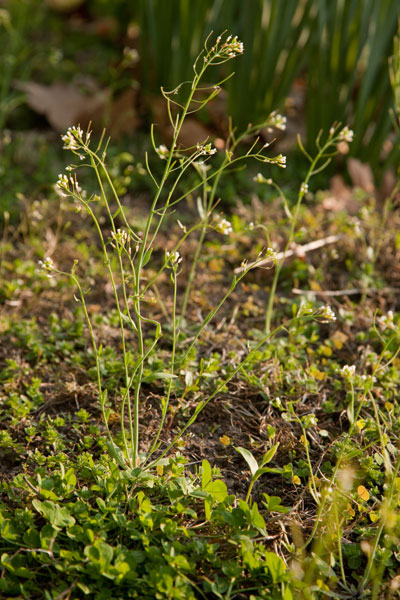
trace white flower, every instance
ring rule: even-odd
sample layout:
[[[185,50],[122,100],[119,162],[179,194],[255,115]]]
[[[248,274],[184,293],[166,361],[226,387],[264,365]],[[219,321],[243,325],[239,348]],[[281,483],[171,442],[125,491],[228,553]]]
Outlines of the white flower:
[[[200,155],[210,155],[210,156],[216,153],[217,149],[213,147],[211,143],[209,143],[204,145],[202,144],[197,144],[197,149]]]
[[[55,185],[55,189],[58,195],[62,197],[66,197],[66,194],[63,192],[69,192],[69,180],[67,175],[63,174],[58,174],[58,179]]]
[[[112,246],[117,249],[119,248],[117,247],[123,247],[127,246],[128,251],[130,252],[130,238],[129,234],[125,231],[118,228],[116,232],[112,231],[111,233],[111,237],[116,243],[112,242]]]
[[[164,145],[161,145],[156,148],[156,151],[158,155],[161,159],[167,159],[169,154],[169,152],[168,148]]]
[[[341,370],[341,372],[342,376],[348,379],[352,379],[354,376],[356,367],[354,366],[356,365],[344,365]]]
[[[341,131],[339,134],[339,139],[340,141],[344,141],[349,143],[353,141],[354,132],[351,130],[350,130],[348,126],[345,126]]]
[[[334,321],[336,320],[336,316],[332,309],[328,306],[324,306],[319,309],[318,314],[317,316],[320,318],[321,322],[329,322]]]
[[[382,329],[390,328],[391,329],[395,329],[395,325],[393,321],[394,317],[393,311],[389,310],[386,315],[377,318],[377,322],[378,322]]]
[[[260,255],[263,255],[263,260],[265,260],[269,259],[274,262],[278,261],[277,260],[277,254],[273,248],[269,247],[266,250],[261,252]]]
[[[276,158],[276,164],[278,164],[278,166],[282,168],[286,168],[286,156],[279,154]]]
[[[286,156],[280,154],[273,158],[271,158],[265,157],[263,161],[263,162],[275,164],[282,168],[286,168]]]
[[[270,114],[269,118],[270,124],[273,127],[282,131],[286,131],[287,118],[284,116],[280,114],[275,111],[274,111]]]
[[[38,261],[39,268],[41,271],[45,271],[47,276],[49,277],[53,276],[50,273],[56,270],[55,266],[52,259],[49,257],[47,257],[42,260]]]
[[[167,266],[171,268],[173,268],[177,266],[182,262],[182,258],[179,252],[178,251],[172,252],[166,251],[166,258]]]
[[[304,195],[308,193],[308,184],[304,182],[303,182],[300,187],[300,193],[302,193]]]
[[[60,137],[64,143],[63,149],[76,150],[84,144],[83,139],[83,130],[78,126],[73,126],[68,128],[66,134]],[[88,142],[90,138],[90,133],[88,133],[86,137]]]
[[[231,223],[225,219],[220,217],[218,217],[218,219],[214,226],[216,230],[220,233],[224,235],[229,235],[233,231]]]
[[[243,43],[239,40],[237,36],[230,35],[226,38],[226,42],[222,46],[220,51],[221,55],[224,55],[232,58],[244,52],[244,48]],[[217,46],[220,40],[220,36],[217,40]]]

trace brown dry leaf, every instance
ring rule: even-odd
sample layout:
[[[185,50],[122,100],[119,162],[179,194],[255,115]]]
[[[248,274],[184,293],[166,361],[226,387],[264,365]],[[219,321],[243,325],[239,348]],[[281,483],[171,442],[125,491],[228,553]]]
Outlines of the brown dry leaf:
[[[82,119],[82,114],[86,113],[88,114],[97,112],[105,103],[106,99],[102,93],[97,93],[90,96],[86,96],[74,85],[62,83],[55,83],[49,86],[42,85],[31,81],[29,82],[17,82],[16,87],[26,93],[28,105],[37,112],[46,116],[51,126],[57,131],[62,132],[72,125],[80,124],[83,128],[89,123]]]
[[[359,208],[352,191],[350,187],[346,185],[342,176],[340,175],[334,175],[330,181],[330,192],[328,196],[324,198],[322,205],[325,210],[336,212],[345,210],[350,213],[356,213]]]
[[[190,148],[197,145],[197,143],[201,143],[214,137],[212,131],[194,118],[188,118],[183,123],[178,140],[178,145],[183,149]],[[157,135],[168,145],[172,142],[173,136],[173,130],[169,121],[166,107],[166,103],[164,99],[157,97],[149,97],[147,100],[151,108],[153,121],[156,126]]]
[[[384,173],[382,178],[381,185],[379,191],[379,201],[383,202],[390,197],[397,183],[397,179],[395,173],[393,169],[387,169]]]
[[[125,91],[112,102],[109,107],[104,106],[102,111],[98,114],[95,123],[96,129],[102,129],[105,125],[111,137],[115,138],[132,133],[140,124],[136,109],[137,91],[132,88]]]
[[[178,144],[185,148],[195,147],[197,143],[201,143],[208,139],[212,136],[212,132],[202,124],[194,119],[189,118],[183,123],[178,140]],[[172,134],[172,127],[170,130],[170,134]]]
[[[105,124],[111,136],[116,137],[133,129],[139,124],[135,109],[136,92],[132,89],[126,91],[110,103],[110,90],[97,90],[89,95],[84,94],[79,88],[71,84],[57,83],[47,86],[31,82],[17,82],[16,87],[26,93],[28,105],[37,112],[46,116],[50,124],[56,131],[63,132],[71,125],[79,125],[85,129],[91,121],[94,131],[101,131]]]
[[[370,166],[361,162],[357,159],[353,158],[349,158],[347,162],[348,170],[354,186],[362,189],[368,193],[372,194],[375,188],[373,174]]]

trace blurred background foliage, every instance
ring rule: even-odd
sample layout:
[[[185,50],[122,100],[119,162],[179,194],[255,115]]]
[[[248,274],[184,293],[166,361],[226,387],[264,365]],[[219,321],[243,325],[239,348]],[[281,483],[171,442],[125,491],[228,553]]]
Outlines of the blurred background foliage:
[[[388,61],[393,52],[393,39],[398,27],[400,0],[191,0],[0,0],[0,130],[16,130],[43,127],[49,122],[56,129],[62,130],[70,115],[52,89],[35,89],[32,85],[50,85],[61,81],[78,86],[86,106],[86,117],[101,118],[102,124],[108,126],[114,110],[123,124],[109,131],[116,139],[121,132],[131,135],[159,116],[154,98],[159,97],[160,86],[170,89],[191,77],[193,63],[207,35],[227,30],[244,41],[245,54],[228,67],[236,71],[227,84],[227,93],[218,109],[225,119],[229,115],[239,130],[266,117],[273,110],[277,109],[288,115],[288,136],[294,141],[298,130],[310,149],[320,129],[327,131],[335,120],[347,124],[356,132],[350,153],[371,166],[378,175],[399,159],[398,140],[391,113],[394,104],[389,75]],[[6,177],[6,139],[3,134],[0,148],[3,158],[0,176]],[[113,99],[126,90],[134,90],[134,95],[123,97],[118,106],[113,107]],[[204,124],[216,135],[223,135],[224,131],[212,121]],[[76,102],[76,97],[69,99],[70,88],[61,92],[67,105]],[[100,94],[108,109],[98,108]],[[126,118],[134,103],[135,118]],[[26,109],[28,105],[43,116],[39,117]],[[226,76],[228,72],[216,73],[216,79]],[[64,111],[64,120],[53,116]]]

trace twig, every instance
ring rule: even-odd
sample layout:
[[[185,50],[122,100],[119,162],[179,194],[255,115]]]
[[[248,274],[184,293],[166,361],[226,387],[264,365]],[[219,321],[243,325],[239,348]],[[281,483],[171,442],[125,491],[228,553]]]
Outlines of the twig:
[[[332,235],[303,245],[294,244],[294,248],[283,252],[277,253],[276,257],[277,261],[288,258],[292,256],[303,257],[306,253],[336,242],[343,238],[345,234],[340,234],[336,235]],[[245,268],[248,269],[254,266],[261,267],[267,264],[271,265],[271,259],[267,259],[264,261],[256,261],[245,266]],[[234,272],[236,273],[240,273],[245,269],[242,267],[237,267]]]
[[[380,292],[383,293],[398,293],[400,290],[400,288],[358,288],[338,290],[301,290],[297,288],[293,288],[292,291],[293,294],[302,295],[307,295],[309,296],[316,295],[333,297],[338,296],[346,296],[362,294],[372,294]]]

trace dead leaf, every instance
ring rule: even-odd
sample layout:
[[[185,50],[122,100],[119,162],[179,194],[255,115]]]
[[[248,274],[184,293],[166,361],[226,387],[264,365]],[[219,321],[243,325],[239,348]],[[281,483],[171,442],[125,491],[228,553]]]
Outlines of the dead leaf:
[[[56,131],[63,132],[70,126],[80,124],[83,128],[89,123],[79,120],[84,112],[93,114],[99,110],[105,104],[106,100],[103,93],[98,93],[88,96],[75,86],[70,84],[60,83],[55,83],[49,86],[42,85],[31,81],[27,82],[17,82],[16,87],[26,93],[28,105],[37,112],[46,116],[50,124]]]
[[[206,140],[210,141],[214,137],[213,132],[204,125],[195,119],[189,117],[183,123],[178,140],[178,145],[183,149],[190,148]],[[156,131],[161,140],[169,146],[173,138],[173,130],[168,118],[167,109],[165,100],[157,97],[149,97],[148,102],[151,108],[153,121],[157,127]]]
[[[369,165],[363,163],[357,159],[352,157],[348,159],[347,164],[349,174],[352,180],[353,185],[362,189],[368,193],[372,194],[375,189],[374,180],[371,168]]]
[[[101,132],[105,125],[109,134],[113,137],[117,137],[124,133],[128,133],[138,125],[138,120],[135,108],[136,100],[136,91],[132,89],[127,90],[114,100],[110,100],[111,96],[110,90],[96,90],[90,94],[86,94],[74,84],[56,83],[49,86],[38,84],[34,82],[17,82],[16,87],[26,93],[28,105],[37,112],[46,116],[51,126],[58,132],[65,132],[70,125],[79,125],[85,129],[91,122],[93,131]]]
[[[99,113],[94,124],[97,129],[101,129],[105,126],[108,132],[114,139],[133,132],[139,126],[140,122],[137,114],[136,107],[137,93],[134,88],[126,90],[113,101],[107,109],[107,106],[103,107],[103,111]],[[90,114],[88,116],[90,120]]]
[[[346,211],[352,214],[356,213],[359,207],[357,202],[350,187],[346,185],[342,176],[340,175],[336,175],[331,178],[329,195],[325,197],[322,203],[322,207],[326,210],[334,212],[342,211]]]
[[[178,140],[178,144],[185,148],[189,148],[210,139],[210,136],[212,136],[212,132],[202,124],[194,119],[189,118],[183,123]],[[172,135],[172,127],[169,134]]]
[[[382,203],[391,196],[397,183],[397,179],[393,169],[390,168],[385,171],[383,175],[379,191],[379,199]]]

